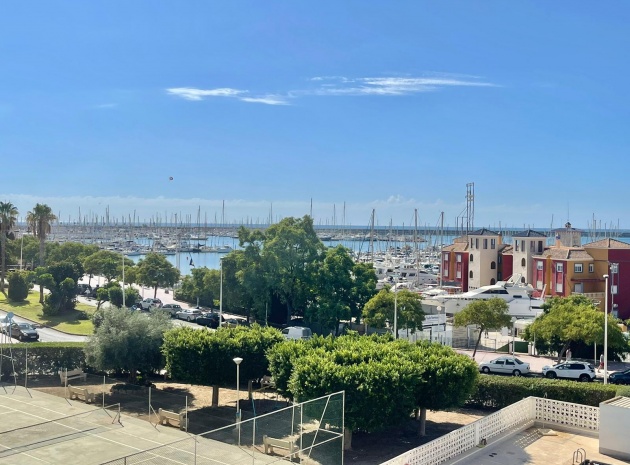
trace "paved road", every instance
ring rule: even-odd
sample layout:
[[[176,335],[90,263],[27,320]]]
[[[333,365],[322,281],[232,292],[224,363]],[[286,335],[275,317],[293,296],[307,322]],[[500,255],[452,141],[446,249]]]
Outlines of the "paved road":
[[[51,328],[45,328],[38,325],[35,325],[40,336],[39,342],[80,342],[86,340],[86,336],[74,335],[69,334],[58,331]],[[32,322],[16,315],[13,320],[16,322],[23,322],[32,323]],[[9,337],[3,333],[0,337],[0,342],[9,342]],[[0,310],[0,318],[4,318],[6,316],[6,312]],[[11,339],[12,342],[18,343],[18,339]]]

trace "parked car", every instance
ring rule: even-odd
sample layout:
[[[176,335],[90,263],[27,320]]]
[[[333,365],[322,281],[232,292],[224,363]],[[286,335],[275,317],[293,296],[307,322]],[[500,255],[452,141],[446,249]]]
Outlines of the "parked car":
[[[202,315],[201,311],[197,309],[185,309],[181,311],[176,313],[176,318],[183,320],[189,321],[190,322],[195,321],[198,317]]]
[[[36,341],[39,339],[39,335],[35,328],[31,324],[27,323],[17,323],[13,322],[10,326],[6,326],[4,330],[10,337],[15,338],[21,341]]]
[[[211,312],[206,312],[196,318],[195,323],[200,324],[198,325],[209,327],[215,329],[219,327],[219,322],[222,317],[222,321],[225,321],[225,319],[217,313]]]
[[[250,324],[247,320],[239,318],[228,318],[223,324],[223,326],[232,327],[237,327],[235,326],[243,325],[247,326]]]
[[[312,338],[312,332],[310,328],[296,326],[294,327],[288,327],[283,329],[282,332],[284,338],[287,339],[299,340],[302,339],[306,340]]]
[[[178,304],[166,304],[162,305],[161,309],[168,313],[171,317],[175,317],[177,313],[183,310],[181,306]]]
[[[530,365],[515,357],[509,356],[503,356],[488,362],[480,363],[479,367],[480,371],[487,374],[492,373],[510,374],[516,376],[527,375],[530,371]]]
[[[143,310],[147,311],[156,308],[160,308],[162,305],[161,299],[145,298],[139,304],[140,308]]]
[[[630,384],[630,369],[626,369],[628,370],[612,373],[608,376],[608,382],[612,384]]]
[[[592,381],[596,376],[593,365],[584,362],[570,361],[551,366],[544,366],[542,369],[543,376],[553,379],[555,378],[568,379],[572,379],[584,382]]]

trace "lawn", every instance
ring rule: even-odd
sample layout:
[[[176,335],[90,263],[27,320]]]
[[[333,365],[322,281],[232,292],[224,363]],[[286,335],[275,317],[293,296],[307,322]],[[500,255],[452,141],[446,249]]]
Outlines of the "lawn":
[[[16,315],[52,328],[68,333],[80,335],[92,335],[94,327],[91,319],[83,320],[79,319],[85,312],[90,317],[96,308],[81,303],[77,303],[76,310],[49,317],[43,316],[42,306],[39,302],[39,291],[29,293],[28,300],[21,302],[10,302],[4,295],[0,294],[0,310],[13,312]]]

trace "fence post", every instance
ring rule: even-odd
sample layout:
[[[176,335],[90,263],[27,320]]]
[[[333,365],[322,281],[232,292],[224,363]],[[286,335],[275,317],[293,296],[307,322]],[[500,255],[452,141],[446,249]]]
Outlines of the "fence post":
[[[187,399],[188,401],[188,397],[186,394],[185,401],[185,431],[188,432],[188,404]]]
[[[25,349],[25,388],[28,389],[27,385],[28,379],[28,346],[26,346]]]
[[[102,398],[102,402],[103,410],[105,407],[105,397],[106,381],[106,377],[104,374],[103,379],[103,387]]]
[[[152,409],[151,402],[151,386],[149,386],[149,394],[148,399],[149,403],[148,404],[148,410],[149,420],[152,424],[151,417],[151,407]]]

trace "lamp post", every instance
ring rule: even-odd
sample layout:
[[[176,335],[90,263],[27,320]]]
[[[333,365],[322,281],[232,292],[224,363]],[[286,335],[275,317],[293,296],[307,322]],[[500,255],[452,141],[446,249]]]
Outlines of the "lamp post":
[[[398,338],[397,319],[397,285],[398,277],[396,277],[396,280],[394,284],[394,293],[395,297],[394,302],[394,324],[393,322],[394,328],[394,338],[396,339]]]
[[[604,307],[605,315],[604,340],[604,384],[607,384],[607,354],[608,332],[608,282],[609,276],[604,274],[605,282],[605,303]]]
[[[240,405],[240,365],[243,359],[239,357],[235,357],[233,360],[236,365],[237,369],[236,371],[237,375],[236,381],[237,387],[236,410],[236,421],[238,429],[238,443],[240,447],[240,422],[241,418]]]
[[[222,299],[223,289],[223,278],[222,261],[222,257],[220,260],[220,296],[219,321],[218,326],[221,327],[223,318],[222,313],[222,305],[223,297]],[[239,362],[236,362],[236,359],[234,359],[235,363],[240,364],[241,359],[239,359]]]
[[[124,263],[125,255],[123,251],[122,256],[122,296],[123,310],[125,307],[125,261]]]

